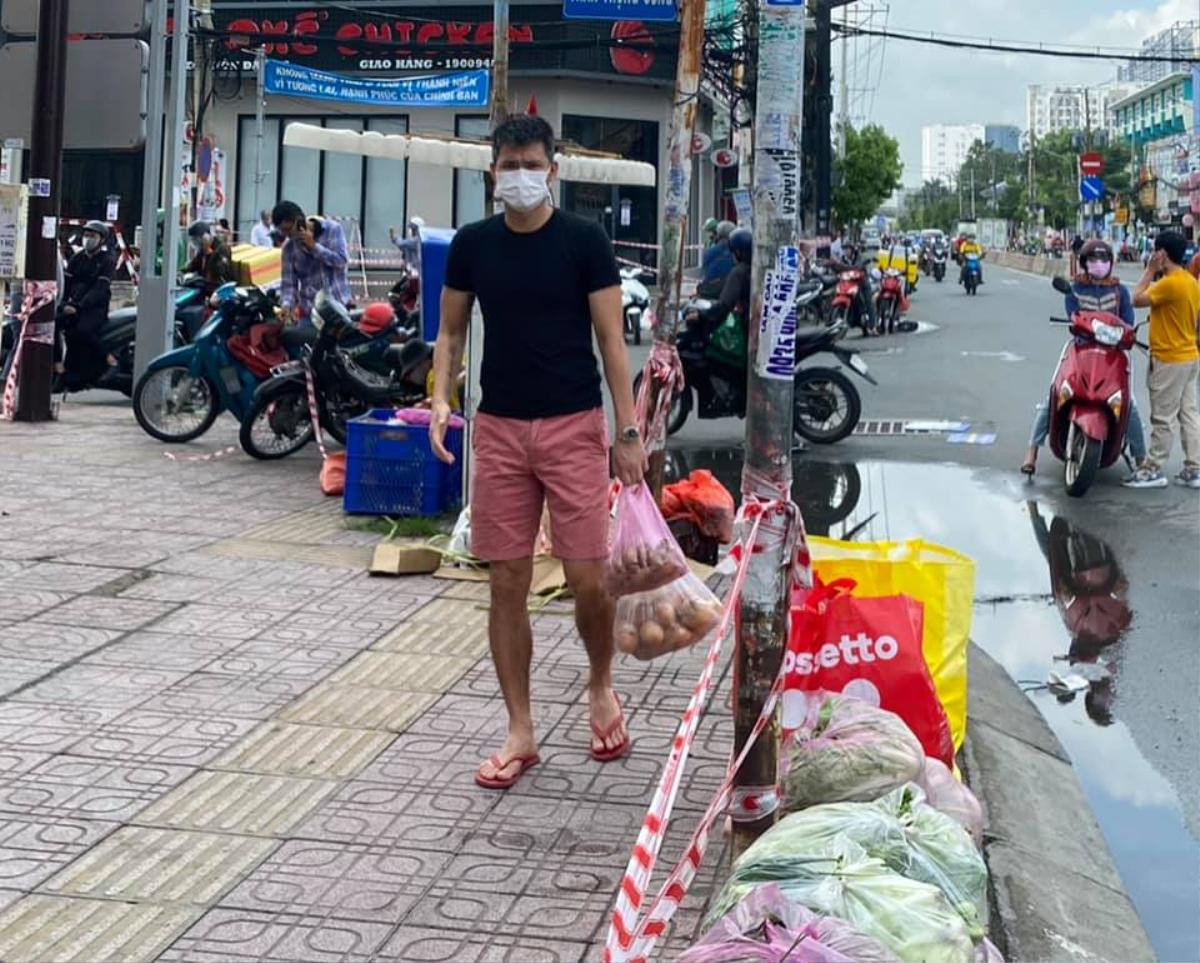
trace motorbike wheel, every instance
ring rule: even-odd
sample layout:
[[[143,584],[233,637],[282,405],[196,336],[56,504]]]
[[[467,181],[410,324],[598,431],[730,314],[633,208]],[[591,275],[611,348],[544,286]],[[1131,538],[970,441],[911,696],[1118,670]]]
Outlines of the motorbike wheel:
[[[194,377],[185,365],[162,368],[147,372],[138,380],[132,395],[132,404],[136,420],[145,432],[155,439],[167,443],[185,443],[201,436],[211,427],[220,411],[217,388],[206,376]]]
[[[689,416],[692,406],[692,389],[686,385],[680,395],[676,398],[668,415],[666,429],[668,435],[673,435],[681,429]],[[640,390],[643,375],[640,371],[634,380],[633,392],[635,401]]]
[[[818,444],[832,444],[845,438],[853,432],[861,417],[861,398],[856,388],[845,375],[835,369],[815,367],[800,369],[795,375],[794,432],[806,440]]]
[[[1094,481],[1098,472],[1103,446],[1101,441],[1091,438],[1072,424],[1069,430],[1064,467],[1064,478],[1067,494],[1073,497],[1079,497],[1085,494]]]
[[[306,388],[303,382],[288,379],[259,394],[241,424],[239,440],[244,451],[256,459],[265,460],[276,460],[292,454],[307,445],[314,437],[313,427],[309,411]]]

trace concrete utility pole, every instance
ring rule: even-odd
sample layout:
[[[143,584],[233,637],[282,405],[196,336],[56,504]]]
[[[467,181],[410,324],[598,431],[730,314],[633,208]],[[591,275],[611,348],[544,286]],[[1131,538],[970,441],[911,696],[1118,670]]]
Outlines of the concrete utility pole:
[[[490,127],[493,131],[509,114],[508,84],[510,43],[509,38],[509,0],[494,0],[493,9],[494,30],[493,49],[492,94],[490,113]]]
[[[840,102],[839,148],[838,155],[840,159],[845,159],[847,148],[847,137],[849,114],[849,89],[847,72],[848,68],[848,13],[843,9],[842,18],[840,72],[839,80]]]
[[[192,0],[196,21],[197,31],[193,45],[194,63],[190,78],[191,88],[193,135],[190,163],[192,174],[188,200],[189,209],[188,222],[197,221],[200,197],[199,170],[199,160],[205,120],[207,92],[205,88],[211,69],[211,39],[201,33],[213,30],[211,10],[212,0]]]
[[[40,0],[38,25],[34,103],[29,169],[30,187],[36,178],[50,185],[48,195],[29,197],[26,239],[26,281],[53,284],[57,283],[59,259],[57,223],[61,208],[63,132],[65,101],[66,47],[68,19],[68,0]],[[19,393],[14,416],[16,420],[35,422],[51,419],[51,376],[53,367],[55,299],[39,307],[26,322],[18,382]]]
[[[265,175],[263,169],[263,156],[265,129],[265,69],[266,63],[265,46],[260,46],[256,51],[255,57],[256,71],[255,136],[255,166],[253,196],[253,215],[255,223],[258,222],[262,208],[261,195],[261,188]]]
[[[758,46],[754,141],[754,245],[750,304],[748,389],[743,499],[790,500],[792,472],[795,331],[794,286],[798,279],[797,239],[800,207],[804,29],[804,8],[774,5],[758,0]],[[789,578],[788,521],[775,515],[763,519],[740,601],[734,684],[735,755],[740,752],[757,720],[780,667],[786,641]],[[737,858],[774,820],[779,741],[777,717],[763,732],[735,777],[732,857]],[[745,798],[756,796],[755,818],[746,819]],[[787,285],[792,284],[792,312],[788,311]]]
[[[187,52],[191,0],[173,0],[174,32],[171,49],[170,94],[164,135],[160,141],[153,122],[148,133],[143,184],[143,237],[135,348],[135,380],[151,361],[172,345],[174,323],[173,299],[178,266],[180,179],[184,130]],[[154,0],[149,79],[149,116],[152,121],[163,114],[167,46],[166,25],[167,0]],[[162,235],[162,266],[157,265],[157,219],[160,202],[164,213]]]

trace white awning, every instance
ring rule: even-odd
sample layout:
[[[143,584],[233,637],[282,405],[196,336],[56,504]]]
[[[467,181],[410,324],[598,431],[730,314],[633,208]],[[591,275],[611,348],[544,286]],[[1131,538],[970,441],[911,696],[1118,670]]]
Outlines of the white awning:
[[[362,132],[328,128],[295,122],[286,125],[283,145],[470,170],[487,171],[491,164],[491,148],[487,145],[468,141],[435,139],[413,134],[385,134],[375,131]],[[555,156],[559,166],[559,179],[566,181],[652,187],[656,181],[656,170],[653,165],[636,161],[559,153]]]

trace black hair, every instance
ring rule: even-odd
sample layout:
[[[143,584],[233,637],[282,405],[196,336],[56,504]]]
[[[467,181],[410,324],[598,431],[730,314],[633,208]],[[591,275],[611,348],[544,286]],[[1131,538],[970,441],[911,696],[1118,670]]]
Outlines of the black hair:
[[[1187,240],[1181,233],[1173,231],[1162,231],[1155,237],[1154,249],[1164,251],[1168,259],[1175,264],[1182,266],[1185,258],[1187,246]]]
[[[284,200],[275,205],[271,216],[272,224],[277,227],[286,222],[296,222],[304,220],[304,214],[299,205],[291,201]]]
[[[492,135],[493,157],[494,162],[498,158],[501,148],[506,146],[520,148],[539,143],[544,146],[548,160],[553,161],[555,153],[555,135],[549,123],[539,115],[517,114],[510,116],[496,127]]]

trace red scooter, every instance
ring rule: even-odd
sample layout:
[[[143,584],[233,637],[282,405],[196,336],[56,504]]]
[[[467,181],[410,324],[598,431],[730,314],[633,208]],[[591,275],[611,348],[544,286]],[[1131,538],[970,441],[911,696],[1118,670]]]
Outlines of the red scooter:
[[[888,268],[884,273],[880,288],[878,313],[880,332],[890,334],[895,332],[900,321],[901,314],[907,307],[905,295],[905,278],[898,269]]]
[[[846,330],[851,326],[859,326],[865,338],[869,334],[871,325],[870,316],[865,301],[873,296],[867,271],[864,267],[858,266],[841,271],[838,275],[838,282],[831,303],[831,326],[842,325],[842,330]]]
[[[1067,494],[1081,497],[1092,484],[1099,469],[1117,462],[1124,448],[1130,403],[1130,366],[1128,352],[1136,345],[1146,347],[1136,340],[1136,328],[1128,327],[1117,315],[1096,311],[1077,311],[1071,319],[1051,318],[1053,322],[1069,324],[1073,338],[1065,345],[1051,385],[1049,400],[1049,445],[1055,456],[1065,462],[1064,478]],[[1070,294],[1070,283],[1057,276],[1051,284],[1062,294]]]

